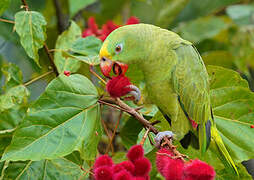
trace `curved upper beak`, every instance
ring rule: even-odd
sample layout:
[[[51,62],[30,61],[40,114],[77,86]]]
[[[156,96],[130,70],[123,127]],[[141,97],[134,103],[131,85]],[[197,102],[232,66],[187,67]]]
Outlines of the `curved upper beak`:
[[[100,68],[103,75],[108,78],[112,78],[110,76],[110,72],[111,72],[113,68],[113,73],[117,75],[123,74],[123,76],[126,72],[128,68],[128,65],[117,61],[113,61],[108,58],[104,56],[102,58],[101,56]]]
[[[105,57],[102,57],[101,60],[100,64],[100,68],[102,73],[105,77],[110,78],[110,73],[112,69],[113,65],[112,61],[109,59]]]

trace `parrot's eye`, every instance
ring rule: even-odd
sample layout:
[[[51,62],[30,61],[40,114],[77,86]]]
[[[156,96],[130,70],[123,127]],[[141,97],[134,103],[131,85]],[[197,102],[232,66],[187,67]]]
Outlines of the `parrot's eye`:
[[[122,50],[122,44],[118,44],[115,49],[116,54],[120,53]]]

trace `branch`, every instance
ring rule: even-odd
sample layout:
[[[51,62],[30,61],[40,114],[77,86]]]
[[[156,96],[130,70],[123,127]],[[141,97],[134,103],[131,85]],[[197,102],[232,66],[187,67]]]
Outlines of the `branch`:
[[[57,20],[58,30],[60,34],[65,30],[66,30],[67,25],[67,21],[65,20],[67,20],[64,15],[62,9],[61,2],[60,4],[59,0],[53,0],[56,12]]]
[[[15,24],[15,22],[11,20],[8,20],[0,18],[0,21],[3,22],[14,24]]]
[[[49,50],[47,44],[46,46],[46,42],[44,45],[44,49],[50,61],[51,65],[53,69],[53,70],[58,77],[59,74],[57,68],[54,62],[54,60]]]
[[[115,108],[119,109],[131,115],[136,118],[139,122],[143,124],[144,128],[145,127],[155,134],[157,134],[159,131],[148,121],[137,111],[133,108],[132,108],[126,104],[118,98],[116,99],[110,99],[110,102],[115,103],[113,104],[109,103],[102,99],[98,100],[99,103],[108,105]],[[113,105],[116,104],[117,106]]]

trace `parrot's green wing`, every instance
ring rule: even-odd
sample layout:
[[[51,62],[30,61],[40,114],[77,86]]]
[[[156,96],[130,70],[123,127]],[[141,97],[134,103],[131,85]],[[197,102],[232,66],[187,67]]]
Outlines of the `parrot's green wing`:
[[[191,121],[195,121],[198,125],[199,141],[201,152],[205,152],[210,139],[210,123],[207,122],[211,115],[209,93],[209,78],[204,64],[200,56],[194,47],[190,45],[183,45],[175,49],[176,56],[177,60],[172,72],[172,81],[173,87],[175,91],[178,95],[178,99],[181,106],[186,115]]]

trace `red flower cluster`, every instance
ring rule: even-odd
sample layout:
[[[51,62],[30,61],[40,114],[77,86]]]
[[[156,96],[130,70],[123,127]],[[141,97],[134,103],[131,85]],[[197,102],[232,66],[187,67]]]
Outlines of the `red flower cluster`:
[[[109,80],[106,85],[106,89],[110,95],[112,97],[117,98],[115,97],[120,97],[125,95],[132,90],[126,86],[131,85],[131,83],[129,79],[125,76],[121,74],[121,75],[114,77],[113,75],[112,79]]]
[[[128,151],[127,158],[129,159],[118,164],[114,164],[111,158],[107,155],[103,155],[97,158],[93,167],[94,171],[95,180],[149,180],[149,173],[151,169],[151,165],[150,161],[146,158],[144,156],[144,151],[141,145],[135,145]]]
[[[98,26],[95,21],[94,17],[90,17],[88,20],[88,28],[83,31],[82,36],[83,37],[91,36],[95,36],[104,41],[106,38],[111,32],[119,27],[121,26],[119,25],[114,24],[114,22],[110,20],[105,24],[102,27],[102,29],[98,29]],[[139,23],[139,19],[135,18],[137,17],[132,16],[127,20],[126,25],[134,24],[138,24]]]
[[[215,177],[215,172],[213,168],[214,167],[212,167],[206,163],[197,159],[198,160],[190,160],[189,162],[185,163],[180,159],[172,159],[171,157],[175,156],[174,155],[170,150],[165,148],[161,148],[158,152],[157,154],[156,161],[156,165],[159,172],[164,176],[166,180],[213,180]]]

